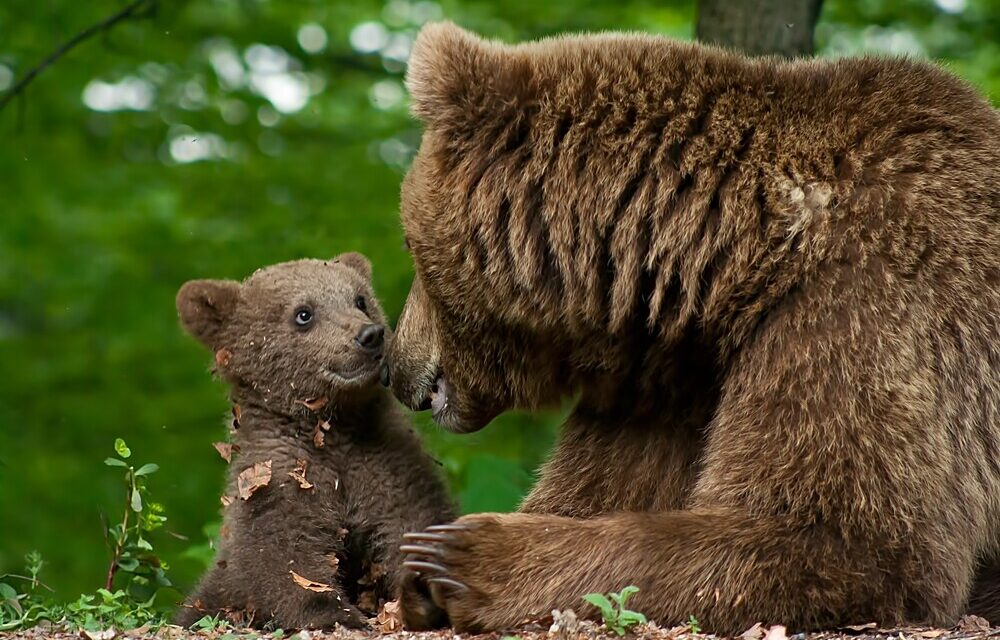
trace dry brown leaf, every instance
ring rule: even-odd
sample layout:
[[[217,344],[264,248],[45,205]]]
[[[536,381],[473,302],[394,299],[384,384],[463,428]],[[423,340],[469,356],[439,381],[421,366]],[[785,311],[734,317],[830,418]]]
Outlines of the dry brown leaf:
[[[336,571],[338,569],[340,560],[335,553],[331,553],[326,555],[325,557],[329,566]]]
[[[337,531],[337,541],[344,541],[349,533],[349,530],[345,528],[339,528]]]
[[[764,637],[764,640],[787,640],[787,636],[786,627],[781,625],[774,625],[768,629]]]
[[[398,631],[402,628],[402,622],[400,613],[398,600],[385,602],[375,619],[375,626],[378,631],[385,633],[390,633]]]
[[[226,367],[230,362],[232,355],[231,351],[224,348],[219,350],[215,354],[215,361],[218,366],[222,367]]]
[[[220,497],[220,501],[223,507],[227,507],[233,503],[235,499],[232,496],[224,495]]]
[[[334,592],[334,589],[330,585],[310,580],[290,570],[289,572],[296,584],[303,588],[316,593]]]
[[[257,463],[240,473],[237,481],[239,497],[244,500],[248,500],[254,493],[269,483],[271,479],[271,472],[272,460]]]
[[[304,400],[297,400],[296,402],[304,406],[311,411],[315,412],[325,407],[329,400],[325,397],[320,397],[318,398],[312,398]]]
[[[313,443],[316,448],[323,448],[325,444],[325,435],[323,431],[317,426],[313,436]]]
[[[236,404],[232,406],[232,411],[233,419],[232,426],[233,430],[237,430],[240,428],[241,420],[241,409],[240,405]]]
[[[80,635],[90,640],[111,640],[117,636],[117,632],[113,627],[99,631],[82,630]]]
[[[318,428],[325,432],[329,431],[331,427],[331,423],[327,420],[322,420],[318,422],[317,428]]]
[[[941,629],[933,629],[931,630],[926,630],[916,634],[922,638],[926,638],[930,639],[937,638],[948,632]]]
[[[990,630],[990,622],[983,618],[975,615],[968,614],[961,617],[958,622],[957,627],[958,630],[966,632],[981,632]]]
[[[216,442],[212,445],[226,463],[230,463],[232,458],[233,448],[233,444],[222,442]]]
[[[765,632],[761,623],[758,622],[741,634],[741,638],[745,640],[760,640],[764,636]]]
[[[308,464],[308,460],[304,459],[298,459],[295,468],[287,474],[299,483],[300,488],[306,490],[313,488],[314,485],[309,482],[306,478],[306,471]]]

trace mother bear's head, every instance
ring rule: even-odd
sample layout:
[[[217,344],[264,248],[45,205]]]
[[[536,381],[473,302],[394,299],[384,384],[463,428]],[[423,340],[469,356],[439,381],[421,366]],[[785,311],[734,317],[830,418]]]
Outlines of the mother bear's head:
[[[522,46],[513,47],[485,41],[448,23],[424,26],[414,46],[406,76],[415,114],[425,126],[421,147],[402,186],[401,215],[408,247],[414,259],[417,274],[399,321],[383,373],[383,382],[389,384],[397,397],[412,409],[431,409],[436,423],[456,432],[477,431],[506,409],[536,407],[557,401],[566,391],[567,372],[563,368],[568,352],[559,332],[545,329],[554,314],[559,292],[534,278],[545,270],[537,259],[546,249],[539,245],[538,230],[527,221],[538,218],[537,182],[518,174],[525,164],[530,125],[527,108],[536,93],[535,63]]]

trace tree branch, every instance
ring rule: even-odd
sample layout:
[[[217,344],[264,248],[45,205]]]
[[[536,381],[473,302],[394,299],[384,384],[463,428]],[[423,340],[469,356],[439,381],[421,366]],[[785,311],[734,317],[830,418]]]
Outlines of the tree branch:
[[[107,32],[119,23],[129,19],[145,17],[155,6],[158,0],[134,0],[117,13],[92,26],[88,27],[60,46],[41,62],[26,73],[9,89],[0,98],[0,112],[37,77],[43,71],[61,58],[78,45],[97,34]]]
[[[800,56],[812,56],[814,47],[813,37],[815,25],[820,15],[823,0],[758,0],[751,2],[744,0],[699,0],[697,7],[696,35],[700,41],[734,48],[751,55],[778,55],[790,58]]]

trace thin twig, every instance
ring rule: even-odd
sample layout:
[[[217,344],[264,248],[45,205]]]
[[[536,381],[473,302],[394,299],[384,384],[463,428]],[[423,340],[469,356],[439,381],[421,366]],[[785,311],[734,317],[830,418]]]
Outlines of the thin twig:
[[[28,71],[9,89],[0,98],[0,112],[4,109],[11,100],[19,94],[43,71],[61,58],[78,45],[96,34],[108,31],[122,21],[144,15],[143,10],[153,8],[158,0],[135,0],[119,12],[94,25],[82,31],[59,47],[40,63]]]
[[[114,578],[118,569],[118,561],[120,557],[126,541],[132,493],[136,490],[135,481],[135,477],[130,467],[127,475],[128,479],[128,488],[126,495],[121,533],[114,548],[106,579],[105,588],[110,591],[112,589]]]

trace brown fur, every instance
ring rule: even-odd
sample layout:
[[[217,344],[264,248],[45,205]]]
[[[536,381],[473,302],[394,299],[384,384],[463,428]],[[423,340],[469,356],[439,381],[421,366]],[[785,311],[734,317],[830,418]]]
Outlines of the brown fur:
[[[405,531],[449,520],[454,515],[437,470],[390,394],[376,384],[383,347],[376,339],[365,349],[359,341],[366,327],[376,330],[386,322],[370,285],[370,265],[360,254],[345,254],[331,261],[301,260],[261,269],[244,282],[192,280],[179,291],[177,305],[184,328],[216,353],[216,372],[232,385],[231,396],[238,417],[232,433],[233,455],[225,494],[235,500],[226,508],[219,550],[214,564],[175,620],[186,627],[206,614],[231,613],[251,617],[254,623],[289,628],[308,628],[364,625],[364,610],[393,597],[399,585],[401,535]],[[244,500],[237,498],[239,473],[269,459],[273,467],[270,483]],[[316,593],[296,584],[290,572],[331,587],[331,591]],[[314,487],[305,489],[289,475],[303,459],[307,462],[305,478]],[[308,306],[313,316],[306,330],[295,324],[296,313]],[[319,422],[329,422],[321,448],[313,441]],[[302,401],[328,398],[326,406],[307,408]]]
[[[402,219],[418,275],[399,323],[387,373],[397,396],[414,408],[431,404],[438,422],[456,431],[475,431],[507,408],[543,406],[573,393],[580,398],[553,456],[519,514],[466,516],[442,539],[428,539],[421,578],[434,597],[404,611],[411,626],[426,626],[436,602],[459,629],[498,629],[556,608],[581,607],[581,594],[638,585],[635,608],[668,626],[694,615],[709,631],[738,632],[759,621],[806,629],[869,621],[951,623],[967,604],[977,567],[999,556],[1000,490],[1000,117],[972,88],[932,64],[877,58],[790,62],[746,58],[714,48],[639,35],[578,36],[512,46],[483,41],[447,23],[425,27],[415,43],[408,76],[415,112],[426,124],[422,145],[402,189]],[[971,600],[980,612],[993,607],[979,595],[1000,592],[986,580]]]

